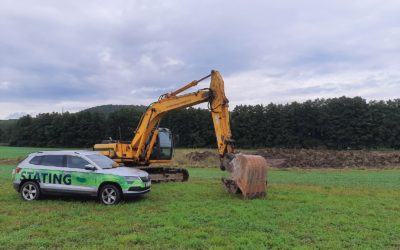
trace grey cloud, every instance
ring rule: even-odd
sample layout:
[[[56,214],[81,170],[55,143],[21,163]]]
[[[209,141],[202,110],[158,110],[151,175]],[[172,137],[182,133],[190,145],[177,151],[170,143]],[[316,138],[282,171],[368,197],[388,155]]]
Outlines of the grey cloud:
[[[14,109],[0,114],[1,118],[13,112],[26,112],[16,104],[28,98],[38,112],[51,111],[52,106],[57,107],[66,104],[66,109],[111,102],[118,103],[147,104],[161,94],[209,73],[209,69],[218,69],[223,73],[232,103],[238,104],[252,102],[267,103],[271,100],[282,101],[353,94],[358,91],[367,98],[393,98],[393,91],[397,91],[400,47],[399,11],[400,3],[394,0],[383,3],[377,0],[335,1],[304,0],[300,1],[216,1],[132,1],[122,0],[100,3],[96,1],[44,1],[34,4],[28,1],[3,0],[0,9],[0,29],[2,36],[0,43],[0,105]],[[381,87],[386,85],[391,93]],[[146,91],[152,87],[155,91]]]

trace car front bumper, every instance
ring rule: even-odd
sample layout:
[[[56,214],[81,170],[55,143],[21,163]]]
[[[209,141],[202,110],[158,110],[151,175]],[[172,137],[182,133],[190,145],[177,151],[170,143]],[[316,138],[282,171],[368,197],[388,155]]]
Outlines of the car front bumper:
[[[151,187],[142,188],[132,187],[127,190],[124,190],[123,193],[124,197],[133,197],[141,195],[146,193],[150,191],[151,191]]]

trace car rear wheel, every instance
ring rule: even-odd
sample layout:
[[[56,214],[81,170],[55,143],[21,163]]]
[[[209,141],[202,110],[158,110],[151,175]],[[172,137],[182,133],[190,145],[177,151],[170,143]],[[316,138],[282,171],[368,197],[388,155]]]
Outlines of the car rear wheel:
[[[111,184],[107,184],[102,187],[99,193],[99,198],[102,203],[106,205],[113,205],[119,203],[122,197],[122,195],[120,189],[116,186]]]
[[[26,182],[21,186],[21,196],[24,200],[29,201],[37,200],[40,196],[40,189],[38,184],[34,182],[30,181]]]

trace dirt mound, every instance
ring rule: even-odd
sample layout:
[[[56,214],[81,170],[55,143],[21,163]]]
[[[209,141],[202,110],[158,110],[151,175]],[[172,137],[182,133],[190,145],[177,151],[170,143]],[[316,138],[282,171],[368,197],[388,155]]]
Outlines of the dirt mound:
[[[187,154],[186,153],[186,158],[191,161],[194,162],[200,162],[206,160],[208,158],[218,158],[218,155],[209,151],[200,152],[196,151],[194,151]]]
[[[263,156],[267,161],[270,166],[278,168],[290,168],[294,167],[303,168],[385,168],[400,167],[400,151],[382,152],[363,150],[345,150],[341,151],[337,150],[325,150],[303,149],[278,149],[271,148],[267,149],[260,149],[253,153],[246,153],[249,154],[254,154]],[[206,151],[201,152],[196,151],[185,154],[185,158],[195,165],[202,164],[211,165],[218,165],[218,155],[216,152]]]
[[[263,156],[272,167],[287,168],[293,167],[306,168],[343,168],[347,167],[354,168],[364,167],[371,168],[392,167],[396,167],[400,166],[400,152],[381,152],[362,150],[349,150],[345,151],[327,150],[297,149],[263,149],[257,151],[255,154]]]

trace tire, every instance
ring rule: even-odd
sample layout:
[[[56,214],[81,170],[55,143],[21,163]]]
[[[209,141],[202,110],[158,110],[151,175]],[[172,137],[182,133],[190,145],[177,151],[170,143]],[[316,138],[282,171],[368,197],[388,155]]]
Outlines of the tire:
[[[31,201],[39,199],[41,193],[39,185],[36,182],[30,181],[23,183],[20,190],[21,196],[25,201]]]
[[[121,201],[122,195],[121,191],[116,185],[110,184],[105,184],[100,190],[98,197],[101,203],[105,204],[106,205],[113,205],[117,204]]]

